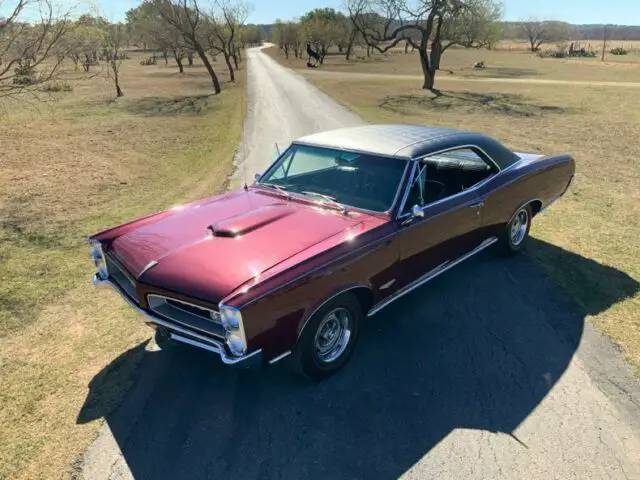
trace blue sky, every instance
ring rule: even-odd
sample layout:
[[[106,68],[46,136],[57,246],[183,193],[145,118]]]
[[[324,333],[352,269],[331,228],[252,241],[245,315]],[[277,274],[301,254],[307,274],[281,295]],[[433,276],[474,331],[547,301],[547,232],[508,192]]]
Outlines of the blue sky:
[[[609,0],[604,2],[600,0],[503,0],[506,20],[516,20],[531,16],[535,16],[542,19],[551,19],[567,21],[573,23],[603,23],[633,25],[640,25],[640,0]],[[290,19],[301,15],[312,8],[321,7],[331,7],[340,9],[345,1],[340,0],[250,0],[253,10],[248,22],[255,23],[272,23],[276,18]],[[139,4],[140,0],[94,0],[90,3],[96,5],[101,13],[111,21],[122,20],[125,11]],[[80,10],[89,10],[89,0],[61,0],[69,5],[78,5]],[[11,0],[4,4],[4,10],[10,4],[15,3]],[[199,0],[204,3],[208,0]]]

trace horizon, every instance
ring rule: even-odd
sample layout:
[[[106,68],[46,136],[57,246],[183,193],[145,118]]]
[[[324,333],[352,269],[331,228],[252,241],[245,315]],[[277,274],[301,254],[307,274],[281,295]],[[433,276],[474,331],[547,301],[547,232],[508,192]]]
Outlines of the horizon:
[[[640,26],[640,8],[634,8],[634,3],[638,0],[620,0],[614,5],[608,5],[603,13],[600,0],[584,0],[579,3],[573,2],[558,2],[554,0],[539,0],[534,4],[524,4],[519,0],[504,0],[504,13],[502,21],[515,22],[531,17],[535,17],[541,20],[551,20],[562,21],[575,25],[604,25],[633,27]],[[321,2],[310,0],[300,0],[294,4],[267,0],[255,0],[248,2],[253,6],[245,24],[273,24],[277,20],[295,20],[308,11],[317,8],[332,8],[344,12],[344,0],[326,0]],[[70,10],[76,15],[87,14],[100,15],[112,22],[124,21],[126,12],[143,2],[139,0],[66,0],[59,0],[56,4],[64,10]],[[4,2],[0,11],[0,18],[6,15],[14,2]]]

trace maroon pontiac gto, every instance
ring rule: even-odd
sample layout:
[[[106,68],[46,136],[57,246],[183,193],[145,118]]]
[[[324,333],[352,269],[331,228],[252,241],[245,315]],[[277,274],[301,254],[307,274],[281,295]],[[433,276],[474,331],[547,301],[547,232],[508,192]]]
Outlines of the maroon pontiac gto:
[[[156,341],[162,349],[177,342],[216,352],[224,363],[245,366],[271,364],[290,355],[298,371],[311,378],[322,378],[341,368],[352,353],[362,322],[400,297],[496,242],[504,253],[517,253],[524,245],[533,217],[565,193],[573,177],[576,165],[569,155],[549,156],[515,153],[485,135],[447,129],[405,125],[372,125],[335,130],[306,136],[292,143],[253,185],[135,220],[89,237],[96,269],[94,284],[111,284],[156,330]]]

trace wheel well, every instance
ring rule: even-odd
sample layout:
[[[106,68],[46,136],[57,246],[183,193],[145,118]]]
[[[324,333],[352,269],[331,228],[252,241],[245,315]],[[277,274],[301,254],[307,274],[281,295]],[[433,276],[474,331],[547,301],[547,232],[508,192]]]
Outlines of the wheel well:
[[[539,200],[534,200],[528,204],[531,206],[532,213],[532,217],[536,215],[541,211],[542,207],[542,202]]]
[[[367,316],[366,315],[373,305],[374,301],[374,295],[371,289],[364,287],[357,287],[344,293],[350,293],[354,295],[357,299],[362,309],[363,315]]]
[[[360,305],[362,309],[363,316],[366,316],[367,312],[370,310],[374,303],[374,296],[373,292],[369,287],[363,286],[357,286],[352,288],[345,290],[334,296],[326,300],[310,314],[309,314],[301,325],[296,341],[296,345],[308,322],[312,317],[324,303],[335,298],[338,298],[343,295],[350,294],[354,296]]]

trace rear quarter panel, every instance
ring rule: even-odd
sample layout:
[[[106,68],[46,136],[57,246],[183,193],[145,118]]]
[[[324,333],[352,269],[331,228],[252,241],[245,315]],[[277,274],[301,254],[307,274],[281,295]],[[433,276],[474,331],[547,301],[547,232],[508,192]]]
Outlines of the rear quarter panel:
[[[564,194],[575,172],[575,163],[572,157],[565,155],[561,155],[521,161],[496,176],[479,189],[479,195],[484,202],[482,213],[482,223],[487,236],[498,236],[517,210],[525,204],[535,201],[540,202],[542,209]]]

